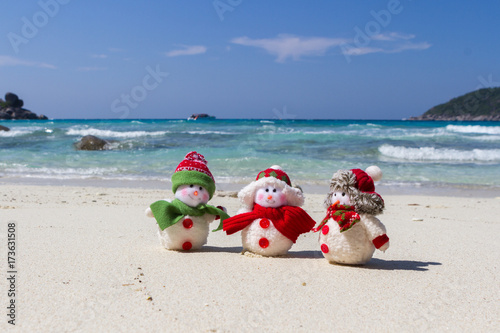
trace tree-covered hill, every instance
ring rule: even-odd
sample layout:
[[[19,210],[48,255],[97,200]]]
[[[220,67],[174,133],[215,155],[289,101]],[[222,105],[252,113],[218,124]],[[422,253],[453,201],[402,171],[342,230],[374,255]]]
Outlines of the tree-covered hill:
[[[453,121],[457,120],[462,121],[500,121],[500,87],[488,88],[480,89],[452,99],[449,102],[438,105],[432,108],[420,116],[410,118],[410,120],[444,120]]]

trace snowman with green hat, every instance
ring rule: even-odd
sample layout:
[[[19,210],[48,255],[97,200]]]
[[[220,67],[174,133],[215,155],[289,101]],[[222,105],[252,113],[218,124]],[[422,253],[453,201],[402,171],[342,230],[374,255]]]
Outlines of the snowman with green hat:
[[[172,183],[172,190],[175,195],[175,199],[171,201],[167,199],[154,202],[146,210],[146,216],[156,218],[158,226],[158,235],[162,245],[168,250],[197,250],[206,244],[209,232],[209,224],[220,217],[220,225],[216,230],[222,229],[222,221],[229,217],[223,207],[215,207],[207,204],[215,192],[215,182],[203,155],[194,151],[187,154],[184,159],[177,167],[171,179]]]

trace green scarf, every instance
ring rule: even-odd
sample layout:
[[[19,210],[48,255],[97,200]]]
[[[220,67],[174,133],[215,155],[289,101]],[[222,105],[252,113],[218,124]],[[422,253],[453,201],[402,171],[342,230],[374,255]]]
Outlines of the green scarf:
[[[220,216],[220,223],[217,229],[212,230],[215,231],[221,230],[223,226],[223,220],[230,216],[222,210],[213,206],[206,204],[201,204],[196,207],[192,207],[187,205],[178,199],[174,199],[171,203],[163,200],[158,201],[150,205],[150,207],[157,222],[161,230],[171,226],[180,221],[185,215],[196,216],[201,216],[205,214],[217,215]]]

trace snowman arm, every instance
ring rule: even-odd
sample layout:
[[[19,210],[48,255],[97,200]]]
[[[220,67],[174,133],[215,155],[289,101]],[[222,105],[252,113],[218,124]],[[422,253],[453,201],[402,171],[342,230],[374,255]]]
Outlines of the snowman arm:
[[[153,218],[154,216],[152,211],[150,207],[147,207],[145,211],[145,215],[148,217]]]
[[[216,220],[218,215],[214,215],[207,213],[203,215],[203,218],[206,223],[211,223],[215,220]]]
[[[361,221],[364,225],[370,239],[376,248],[380,250],[385,252],[389,247],[389,239],[386,233],[386,229],[382,222],[373,215],[363,214],[361,217]]]
[[[147,217],[154,218],[154,215],[150,207],[147,207],[145,211],[145,214]],[[171,202],[171,199],[163,199],[164,201]]]
[[[225,212],[226,213],[227,213],[227,209],[225,208],[226,207],[220,206],[215,207]],[[219,220],[220,219],[220,215],[215,215],[215,220]]]
[[[245,213],[247,213],[253,211],[245,207],[243,207],[239,209],[236,214],[237,215]]]

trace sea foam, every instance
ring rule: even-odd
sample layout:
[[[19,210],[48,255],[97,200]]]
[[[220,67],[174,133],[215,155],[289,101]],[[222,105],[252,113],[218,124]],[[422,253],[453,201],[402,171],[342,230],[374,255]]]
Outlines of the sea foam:
[[[490,126],[472,125],[468,125],[464,126],[460,125],[447,125],[446,130],[451,132],[458,133],[484,134],[500,135],[500,126]]]
[[[43,130],[43,128],[39,127],[19,127],[15,128],[11,128],[10,131],[0,131],[0,137],[14,137],[32,134],[33,133],[37,131]]]
[[[152,132],[142,131],[126,131],[122,132],[109,130],[102,130],[94,128],[81,129],[69,128],[66,133],[68,135],[83,136],[90,135],[102,137],[125,138],[132,138],[148,136],[160,136],[169,133],[168,131],[156,131]]]
[[[483,149],[461,150],[445,148],[424,147],[418,148],[411,148],[399,146],[394,146],[385,144],[379,147],[379,152],[385,156],[398,159],[412,161],[439,161],[462,162],[489,162],[500,161],[500,149]]]

